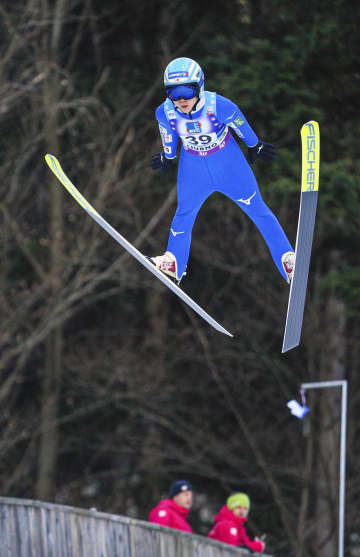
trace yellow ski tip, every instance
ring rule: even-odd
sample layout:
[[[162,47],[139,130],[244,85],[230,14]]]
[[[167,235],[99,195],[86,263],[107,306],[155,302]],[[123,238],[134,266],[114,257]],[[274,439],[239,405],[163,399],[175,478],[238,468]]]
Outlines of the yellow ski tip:
[[[52,160],[59,164],[58,160],[57,159],[54,155],[48,153],[48,154],[45,155],[44,158],[47,164],[50,165]]]
[[[302,165],[301,192],[318,191],[319,187],[320,148],[320,137],[319,126],[316,121],[311,120],[302,126],[301,131],[302,155]]]

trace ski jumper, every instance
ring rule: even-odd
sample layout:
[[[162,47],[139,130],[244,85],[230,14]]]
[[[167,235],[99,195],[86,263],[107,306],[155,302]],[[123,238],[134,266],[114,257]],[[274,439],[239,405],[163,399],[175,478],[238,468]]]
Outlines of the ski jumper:
[[[156,113],[163,145],[165,157],[169,159],[175,159],[179,136],[182,141],[178,171],[177,193],[178,197],[178,206],[171,225],[167,249],[176,257],[177,263],[178,279],[183,275],[189,256],[192,230],[196,217],[201,206],[212,193],[219,192],[230,198],[248,215],[258,228],[269,248],[274,261],[282,276],[287,280],[280,258],[285,252],[294,251],[277,219],[262,199],[254,174],[237,142],[228,130],[230,126],[247,146],[251,147],[257,144],[258,138],[237,105],[228,99],[214,92],[205,91],[192,114],[186,114],[175,108],[171,100],[167,99],[157,108]]]

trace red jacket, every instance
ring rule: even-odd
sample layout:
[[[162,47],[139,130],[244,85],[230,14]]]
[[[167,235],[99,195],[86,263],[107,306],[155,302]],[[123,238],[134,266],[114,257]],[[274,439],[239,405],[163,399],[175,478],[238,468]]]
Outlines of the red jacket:
[[[175,503],[172,499],[165,499],[160,501],[158,505],[150,511],[149,518],[150,522],[176,529],[192,533],[192,529],[186,520],[189,513],[189,509],[184,508]]]
[[[208,535],[211,538],[234,546],[245,545],[255,552],[262,552],[264,548],[264,544],[260,541],[251,541],[246,532],[244,524],[249,518],[244,518],[236,517],[234,513],[228,509],[227,505],[225,505],[214,518],[214,526]]]

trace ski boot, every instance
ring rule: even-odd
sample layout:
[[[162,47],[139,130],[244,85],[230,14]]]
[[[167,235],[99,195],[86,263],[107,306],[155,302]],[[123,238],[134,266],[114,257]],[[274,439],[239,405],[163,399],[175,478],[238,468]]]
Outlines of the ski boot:
[[[175,284],[179,285],[182,277],[178,278],[177,271],[177,264],[175,256],[171,252],[167,251],[162,255],[154,257],[147,257],[156,267],[158,269],[168,276]]]
[[[289,285],[293,277],[293,274],[295,266],[295,253],[293,252],[287,252],[282,255],[281,261],[285,272],[287,276],[287,280]]]

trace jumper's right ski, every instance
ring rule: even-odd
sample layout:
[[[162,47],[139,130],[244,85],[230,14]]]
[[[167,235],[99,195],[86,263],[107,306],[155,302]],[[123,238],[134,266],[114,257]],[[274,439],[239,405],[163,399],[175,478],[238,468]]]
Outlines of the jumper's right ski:
[[[63,171],[59,162],[53,155],[47,154],[45,157],[46,163],[61,183],[73,197],[98,224],[124,248],[144,266],[189,306],[214,328],[228,336],[234,336],[229,332],[216,321],[181,289],[174,283],[163,273],[159,270],[140,252],[128,241],[115,230],[94,208],[82,195],[72,183]]]
[[[309,121],[301,127],[302,153],[302,177],[300,206],[295,253],[295,267],[291,283],[285,329],[282,349],[283,353],[299,345],[300,341],[310,261],[316,214],[319,182],[320,150],[320,136],[318,123],[314,121]]]

